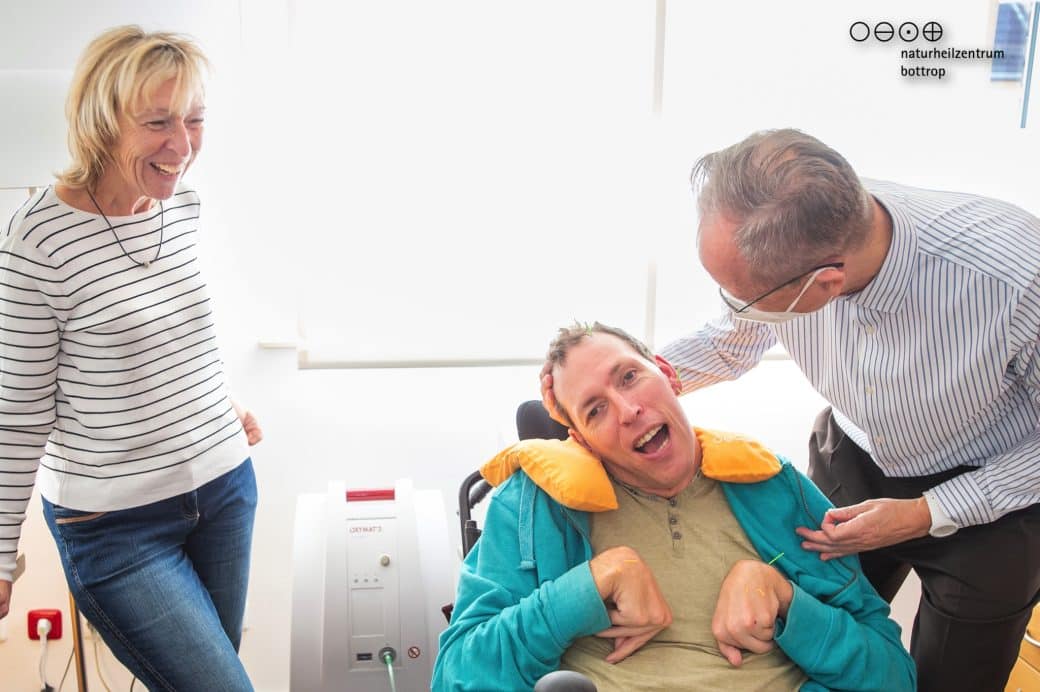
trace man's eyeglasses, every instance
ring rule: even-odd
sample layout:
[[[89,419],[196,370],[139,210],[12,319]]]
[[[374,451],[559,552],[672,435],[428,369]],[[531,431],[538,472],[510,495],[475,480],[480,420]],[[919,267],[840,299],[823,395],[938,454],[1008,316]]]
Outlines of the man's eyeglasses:
[[[756,303],[804,277],[806,275],[812,272],[828,268],[844,268],[844,262],[833,262],[815,266],[753,299],[742,306],[732,300],[727,295],[724,290],[720,287],[720,296],[726,305],[736,314],[740,314],[745,312]]]

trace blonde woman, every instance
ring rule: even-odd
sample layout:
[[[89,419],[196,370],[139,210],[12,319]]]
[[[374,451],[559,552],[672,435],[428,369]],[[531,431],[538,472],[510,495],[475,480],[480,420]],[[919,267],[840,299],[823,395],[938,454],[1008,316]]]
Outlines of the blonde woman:
[[[0,264],[0,617],[8,611],[17,539],[34,483],[40,487],[46,520],[55,539],[70,588],[82,613],[94,624],[118,659],[151,690],[249,690],[252,686],[237,656],[246,592],[257,488],[247,447],[262,438],[255,418],[231,402],[217,349],[211,308],[196,256],[201,201],[183,178],[201,148],[204,121],[203,74],[207,60],[187,37],[126,26],[106,31],[88,46],[75,71],[66,106],[72,162],[53,185],[35,194],[1,231]]]

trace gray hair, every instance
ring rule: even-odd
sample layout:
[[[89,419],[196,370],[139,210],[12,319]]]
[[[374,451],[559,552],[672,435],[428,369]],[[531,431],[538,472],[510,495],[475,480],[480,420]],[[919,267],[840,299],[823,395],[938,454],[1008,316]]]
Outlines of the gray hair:
[[[719,214],[728,216],[738,223],[735,241],[752,274],[763,289],[792,278],[836,254],[857,248],[865,242],[872,218],[871,198],[850,165],[840,154],[813,137],[792,128],[757,132],[737,144],[702,157],[692,169],[691,182],[698,194],[698,205],[702,219]]]

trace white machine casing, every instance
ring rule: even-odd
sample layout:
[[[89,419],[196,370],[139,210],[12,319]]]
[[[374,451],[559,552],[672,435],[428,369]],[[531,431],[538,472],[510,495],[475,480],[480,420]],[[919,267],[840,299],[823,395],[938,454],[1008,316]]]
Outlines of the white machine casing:
[[[394,650],[393,672],[398,692],[429,690],[439,633],[447,626],[440,608],[452,601],[452,553],[442,495],[437,490],[414,490],[410,479],[398,480],[393,490],[348,492],[343,482],[331,482],[326,493],[300,495],[297,500],[294,536],[290,689],[294,692],[381,692],[391,690],[389,672],[379,653],[388,647]]]

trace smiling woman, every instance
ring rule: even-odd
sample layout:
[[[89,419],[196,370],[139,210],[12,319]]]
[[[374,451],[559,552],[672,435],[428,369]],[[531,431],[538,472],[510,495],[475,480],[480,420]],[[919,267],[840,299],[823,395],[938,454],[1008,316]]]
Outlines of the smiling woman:
[[[111,154],[114,165],[98,184],[106,184],[117,191],[140,195],[129,211],[134,212],[138,204],[147,204],[148,199],[167,199],[172,195],[181,175],[193,161],[201,146],[202,140],[204,107],[198,100],[179,106],[175,101],[178,87],[176,78],[170,78],[154,89],[153,93],[141,96],[133,110],[121,114],[119,120],[121,136]]]
[[[0,618],[7,612],[17,541],[35,479],[43,496],[44,516],[53,535],[75,602],[119,660],[150,689],[252,689],[238,656],[257,493],[248,448],[262,437],[254,417],[229,399],[206,288],[195,257],[201,201],[183,178],[202,146],[204,54],[188,37],[127,26],[109,30],[89,45],[75,71],[66,106],[72,162],[55,184],[34,194],[13,216],[2,239],[0,353],[4,371],[0,384]]]
[[[83,57],[66,106],[73,163],[60,177],[60,195],[74,205],[91,192],[103,201],[111,213],[125,215],[148,209],[153,200],[169,199],[183,173],[194,160],[202,144],[204,104],[203,70],[207,65],[205,57],[191,42],[182,45],[171,42],[163,44],[142,40],[138,30],[115,30],[97,39]],[[113,53],[126,53],[118,61],[110,58]]]

